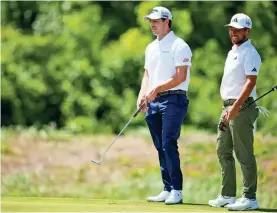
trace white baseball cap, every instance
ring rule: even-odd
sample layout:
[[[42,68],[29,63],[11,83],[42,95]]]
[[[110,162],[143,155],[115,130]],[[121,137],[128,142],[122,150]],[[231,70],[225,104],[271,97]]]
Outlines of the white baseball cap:
[[[230,23],[226,25],[225,24],[225,28],[227,26],[233,27],[238,29],[247,28],[251,29],[252,27],[252,22],[250,18],[250,17],[245,14],[241,13],[237,13],[239,14],[234,15],[231,19]]]
[[[154,19],[167,18],[170,20],[172,20],[172,15],[170,11],[167,8],[159,6],[154,8],[153,8],[149,15],[145,16],[144,15],[144,20]]]

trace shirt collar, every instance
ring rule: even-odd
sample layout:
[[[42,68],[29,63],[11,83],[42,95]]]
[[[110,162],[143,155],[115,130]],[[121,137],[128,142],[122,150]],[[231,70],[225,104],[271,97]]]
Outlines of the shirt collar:
[[[158,40],[157,38],[157,40],[159,44],[165,44],[169,39],[175,35],[173,31],[170,31],[162,40]]]
[[[239,46],[233,45],[232,50],[238,51],[243,49],[247,46],[251,44],[251,40],[249,38],[247,41],[243,43]]]

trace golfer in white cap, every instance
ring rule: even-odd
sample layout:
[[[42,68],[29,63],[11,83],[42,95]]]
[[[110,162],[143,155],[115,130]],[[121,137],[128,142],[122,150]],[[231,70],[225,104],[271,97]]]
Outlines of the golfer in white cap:
[[[258,116],[258,110],[254,104],[239,112],[240,108],[253,101],[253,97],[256,96],[256,81],[261,65],[261,59],[259,54],[249,39],[249,35],[252,27],[252,21],[247,15],[240,13],[233,16],[230,23],[224,26],[229,26],[229,34],[233,47],[229,52],[225,64],[223,78],[221,84],[220,92],[223,103],[223,109],[221,117],[221,122],[218,130],[217,149],[217,153],[222,172],[222,186],[220,195],[214,200],[209,200],[209,205],[217,207],[226,207],[230,210],[239,210],[258,209],[259,207],[256,199],[257,181],[257,170],[256,161],[253,148],[254,137],[253,135],[254,123]],[[233,155],[233,149],[242,169],[243,181],[243,196],[235,201],[236,191],[236,176],[235,161]]]
[[[141,110],[147,113],[145,118],[153,140],[154,145],[158,152],[162,179],[164,187],[162,191],[159,195],[147,198],[151,202],[165,202],[165,204],[178,204],[182,203],[182,187],[183,181],[177,142],[180,135],[181,126],[186,115],[188,107],[188,100],[186,94],[189,85],[191,60],[192,54],[189,46],[184,40],[176,36],[171,29],[172,16],[170,11],[166,8],[162,7],[154,7],[150,14],[144,17],[145,20],[149,20],[152,33],[158,37],[147,46],[145,53],[145,69],[140,92],[138,97],[137,106],[139,107],[147,100],[147,105]]]

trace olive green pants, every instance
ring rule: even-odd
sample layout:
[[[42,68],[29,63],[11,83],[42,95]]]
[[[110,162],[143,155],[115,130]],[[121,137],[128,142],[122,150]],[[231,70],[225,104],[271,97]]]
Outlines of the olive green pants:
[[[236,117],[230,121],[225,132],[218,129],[217,148],[217,153],[219,161],[221,166],[222,172],[222,183],[221,196],[229,196],[236,197],[236,178],[235,161],[233,155],[233,149],[237,159],[240,164],[242,170],[243,178],[243,197],[254,199],[256,198],[257,182],[257,169],[256,160],[254,154],[253,144],[254,140],[254,136],[253,131],[254,127],[254,123],[258,116],[258,110],[255,103],[240,112],[240,114]],[[230,107],[225,105],[222,112],[221,117],[225,114],[226,110]]]

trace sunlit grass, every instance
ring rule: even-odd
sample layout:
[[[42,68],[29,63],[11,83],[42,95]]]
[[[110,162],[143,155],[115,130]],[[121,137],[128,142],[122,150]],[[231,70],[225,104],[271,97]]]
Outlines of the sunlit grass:
[[[149,203],[145,201],[141,200],[140,201],[128,200],[103,199],[65,198],[14,198],[8,197],[2,199],[2,211],[5,212],[9,211],[10,212],[62,212],[225,212],[228,210],[225,208],[213,208],[206,205],[195,205],[191,204],[173,205],[165,205],[162,203]]]

